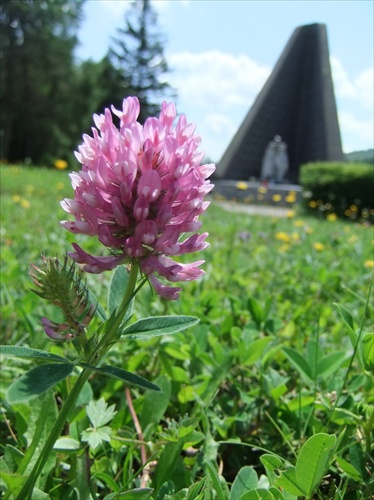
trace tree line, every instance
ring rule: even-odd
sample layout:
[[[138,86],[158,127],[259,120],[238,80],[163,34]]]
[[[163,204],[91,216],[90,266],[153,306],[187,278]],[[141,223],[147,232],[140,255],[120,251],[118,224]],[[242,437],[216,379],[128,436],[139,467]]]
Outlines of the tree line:
[[[83,19],[83,0],[9,0],[0,4],[0,159],[11,162],[20,161],[51,165],[58,159],[71,161],[73,152],[81,141],[82,133],[89,133],[92,125],[92,113],[100,113],[111,104],[120,109],[123,98],[129,95],[137,95],[141,103],[141,122],[159,111],[162,100],[175,96],[166,79],[169,69],[164,54],[164,41],[158,27],[156,13],[148,0],[134,0],[125,15],[123,28],[119,28],[106,55],[100,62],[89,61],[77,62],[74,55],[78,42],[78,31]]]

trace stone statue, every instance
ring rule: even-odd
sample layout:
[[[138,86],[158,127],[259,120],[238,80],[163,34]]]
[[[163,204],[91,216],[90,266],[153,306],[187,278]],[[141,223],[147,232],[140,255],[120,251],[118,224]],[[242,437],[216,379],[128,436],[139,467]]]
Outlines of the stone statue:
[[[287,145],[282,139],[280,135],[276,135],[272,141],[270,141],[266,148],[262,162],[261,175],[261,180],[279,183],[283,182],[285,179],[285,175],[288,171],[289,165],[287,150]]]

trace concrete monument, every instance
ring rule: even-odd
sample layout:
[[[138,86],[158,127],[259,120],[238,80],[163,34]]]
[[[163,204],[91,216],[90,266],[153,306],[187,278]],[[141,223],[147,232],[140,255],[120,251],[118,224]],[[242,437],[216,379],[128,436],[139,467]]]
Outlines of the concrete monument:
[[[263,156],[268,144],[276,135],[280,135],[287,146],[288,168],[283,153],[283,166],[278,168],[277,175],[272,171],[270,175],[281,181],[286,176],[289,182],[297,184],[300,165],[312,161],[344,161],[343,155],[329,57],[326,26],[322,24],[313,24],[299,27],[295,30],[279,59],[274,69],[217,166],[216,178],[221,179],[242,180],[246,181],[251,178],[259,179],[264,176]]]

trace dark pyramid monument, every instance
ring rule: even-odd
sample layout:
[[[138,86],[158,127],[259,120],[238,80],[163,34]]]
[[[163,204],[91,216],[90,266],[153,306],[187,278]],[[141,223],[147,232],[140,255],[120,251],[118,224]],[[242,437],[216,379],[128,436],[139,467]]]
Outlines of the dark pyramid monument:
[[[289,167],[285,177],[289,183],[298,183],[299,165],[313,161],[344,161],[330,66],[326,26],[322,24],[313,24],[299,27],[295,30],[271,74],[218,165],[216,174],[218,178],[224,179],[247,180],[251,178],[260,179],[262,162],[267,145],[277,134],[287,144]]]

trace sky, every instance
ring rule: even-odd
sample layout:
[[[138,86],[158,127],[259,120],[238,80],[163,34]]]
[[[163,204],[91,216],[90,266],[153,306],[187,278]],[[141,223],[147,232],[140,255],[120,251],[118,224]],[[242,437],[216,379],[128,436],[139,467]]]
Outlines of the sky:
[[[374,147],[373,99],[374,91],[373,56],[374,38],[373,33],[374,17],[372,0],[272,0],[151,0],[158,15],[158,25],[165,39],[164,51],[167,62],[172,71],[167,75],[167,80],[177,92],[176,102],[178,114],[184,113],[188,121],[197,124],[197,132],[202,138],[201,148],[210,160],[218,162],[230,143],[270,74],[293,32],[299,26],[316,23],[326,23],[331,64],[343,149],[346,153],[359,150],[366,150]],[[86,0],[84,7],[84,17],[78,34],[80,42],[76,55],[79,60],[91,59],[97,61],[105,56],[117,29],[124,26],[124,15],[130,4],[129,0]]]

